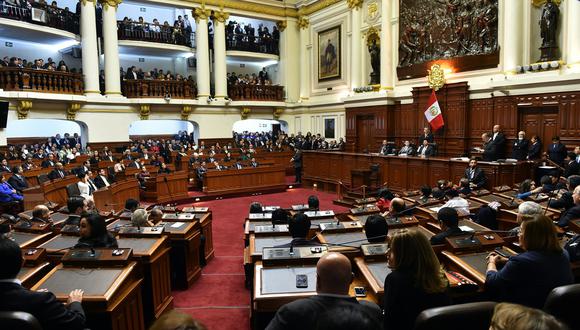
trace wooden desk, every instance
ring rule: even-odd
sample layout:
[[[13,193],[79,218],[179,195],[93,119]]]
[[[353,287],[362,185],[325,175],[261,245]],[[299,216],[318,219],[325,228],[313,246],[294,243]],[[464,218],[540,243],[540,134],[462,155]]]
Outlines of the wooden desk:
[[[138,200],[140,196],[138,180],[133,178],[132,178],[111,184],[109,187],[102,188],[94,192],[93,196],[97,210],[109,210],[113,209],[118,210],[123,208],[126,200],[130,198]]]
[[[184,171],[180,171],[169,174],[160,174],[154,177],[152,177],[145,182],[146,190],[144,194],[144,199],[154,203],[164,203],[172,201],[187,199],[188,197],[188,174]]]
[[[34,233],[18,232],[13,231],[10,235],[14,240],[21,248],[34,247],[38,246],[44,242],[54,234],[51,232],[39,234]]]
[[[158,224],[164,226],[164,234],[169,237],[171,245],[171,250],[170,254],[172,277],[172,287],[177,289],[184,290],[190,287],[197,278],[201,275],[200,256],[200,226],[197,220],[192,222],[168,222]]]
[[[285,167],[279,166],[260,166],[256,168],[231,169],[220,171],[208,171],[205,175],[203,185],[203,192],[210,194],[224,194],[235,193],[252,192],[268,190],[282,190],[286,188],[285,175]]]
[[[170,253],[169,240],[165,237],[159,238],[119,238],[117,241],[120,248],[131,248],[133,251],[133,260],[138,261],[139,273],[143,278],[142,293],[145,319],[145,323],[148,324],[160,317],[164,312],[172,308],[173,304],[173,297],[171,291],[171,276],[169,251]]]
[[[443,251],[442,254],[446,260],[449,269],[452,270],[457,271],[465,275],[477,283],[478,285],[483,286],[485,282],[487,265],[486,257],[489,255],[490,251],[467,254],[461,254],[457,255],[448,251]]]
[[[251,234],[249,241],[249,251],[252,263],[261,260],[263,248],[266,247],[274,247],[292,242],[292,237],[288,235],[284,236],[272,236],[256,237],[255,234]]]
[[[75,236],[61,235],[56,235],[56,236],[42,244],[38,247],[46,249],[47,254],[50,261],[54,264],[58,264],[63,256],[68,250],[76,245],[78,241],[79,237]]]
[[[213,223],[212,215],[212,211],[205,213],[201,214],[199,221],[201,228],[201,233],[205,239],[203,243],[203,253],[205,257],[205,262],[210,260],[214,257],[213,236],[212,221]],[[200,214],[196,214],[196,219],[200,215]]]
[[[48,201],[62,205],[66,205],[68,197],[66,189],[67,185],[78,182],[80,180],[75,176],[70,175],[64,178],[45,182],[40,185],[38,190],[25,191],[23,192],[24,200],[24,209],[31,209],[38,204],[42,204]]]
[[[436,157],[431,158],[384,156],[376,154],[362,154],[342,152],[331,152],[304,151],[303,156],[304,169],[303,176],[304,182],[308,184],[318,183],[319,189],[336,190],[339,181],[349,185],[353,184],[350,177],[352,169],[363,168],[370,168],[370,164],[380,164],[380,182],[388,182],[390,188],[394,190],[411,190],[420,188],[424,184],[433,183],[441,179],[451,180],[455,183],[459,181],[468,165],[468,161],[454,160]],[[488,187],[497,186],[501,184],[512,185],[532,176],[533,163],[527,162],[520,162],[516,164],[486,162],[480,161],[479,165],[484,171],[488,180]]]
[[[391,229],[418,226],[420,222],[413,216],[400,216],[396,218],[388,218],[386,219],[388,226],[389,230]],[[359,222],[364,226],[367,219],[372,215],[357,215],[359,216],[352,215],[348,215],[348,218]]]
[[[99,268],[95,269],[73,268],[65,268],[60,264],[52,270],[31,289],[33,290],[46,289],[54,293],[58,300],[66,303],[69,292],[75,289],[84,289],[83,305],[87,318],[86,326],[93,329],[103,329],[122,330],[129,329],[138,330],[145,329],[143,318],[143,312],[141,300],[141,288],[142,280],[136,278],[136,262],[131,262],[128,266],[121,268]]]

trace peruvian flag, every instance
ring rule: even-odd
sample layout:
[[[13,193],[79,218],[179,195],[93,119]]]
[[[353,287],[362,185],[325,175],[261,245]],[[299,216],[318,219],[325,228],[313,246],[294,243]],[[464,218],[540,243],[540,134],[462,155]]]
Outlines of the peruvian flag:
[[[444,126],[444,122],[442,114],[441,109],[437,100],[436,95],[434,89],[429,99],[427,110],[425,110],[424,114],[431,127],[433,132],[435,132],[439,129]]]

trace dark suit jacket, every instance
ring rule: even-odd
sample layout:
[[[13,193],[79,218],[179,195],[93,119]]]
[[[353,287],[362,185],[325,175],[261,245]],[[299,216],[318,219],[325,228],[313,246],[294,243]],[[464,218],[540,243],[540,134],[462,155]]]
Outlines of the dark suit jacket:
[[[28,183],[25,178],[24,176],[18,177],[17,175],[13,175],[8,179],[8,183],[16,190],[19,192],[29,187]]]
[[[568,225],[571,220],[580,219],[580,205],[577,205],[567,210],[560,218],[557,225],[561,227],[564,227]]]
[[[295,153],[294,157],[293,155],[293,159],[294,167],[297,168],[302,168],[302,154],[301,152],[299,153]]]
[[[384,330],[409,330],[414,328],[415,319],[423,310],[436,307],[446,306],[451,304],[451,300],[446,293],[428,293],[416,287],[413,279],[413,275],[407,272],[395,270],[387,275],[384,284],[384,308],[385,312],[384,321]]]
[[[486,161],[494,161],[498,159],[498,152],[497,145],[493,143],[494,142],[490,140],[489,142],[485,143],[483,149],[484,149],[483,154],[483,160]]]
[[[560,143],[556,144],[550,144],[548,150],[548,155],[551,160],[558,164],[563,164],[565,157],[566,159],[567,153],[566,148],[564,144]]]
[[[55,163],[54,161],[51,161],[47,159],[43,161],[42,160],[41,167],[44,168],[54,167]]]
[[[104,181],[101,175],[99,175],[95,177],[94,182],[98,189],[100,189],[106,186]],[[110,184],[113,182],[107,177],[106,179],[109,184]]]
[[[555,253],[535,251],[527,251],[516,256],[510,257],[509,260],[499,272],[487,272],[486,277],[485,286],[486,292],[489,292],[493,299],[520,304],[535,308],[543,308],[546,299],[551,290],[556,287],[571,284],[575,281],[572,273],[568,253],[564,251],[563,253]]]
[[[59,175],[59,170],[55,169],[48,174],[48,178],[52,180],[58,179],[63,177],[66,176],[66,171],[62,170],[62,176]]]
[[[21,311],[29,313],[36,317],[44,330],[58,330],[63,329],[72,330],[85,328],[85,317],[83,309],[80,303],[73,303],[67,307],[58,301],[52,292],[37,292],[31,291],[15,283],[0,283],[0,310],[5,311]]]
[[[500,159],[501,158],[505,158],[505,147],[506,141],[505,137],[503,133],[499,132],[496,137],[497,138],[493,139],[493,134],[490,136],[492,137],[491,144],[492,142],[494,146],[495,144],[496,153],[496,157],[494,160]]]
[[[417,150],[416,156],[421,156],[423,151],[423,148],[426,148],[425,155],[425,157],[429,157],[434,155],[434,150],[433,146],[429,145],[426,146],[428,147],[424,147],[422,144]]]
[[[514,159],[521,160],[525,160],[528,154],[529,142],[526,138],[522,140],[516,139],[513,144],[512,151],[512,156],[510,156]]]
[[[562,194],[560,198],[550,200],[549,205],[549,207],[559,209],[563,208],[568,209],[574,206],[574,200],[573,202],[572,192],[566,192]]]
[[[344,306],[352,306],[355,308],[359,308],[371,317],[375,317],[379,323],[382,316],[380,308],[376,304],[364,301],[358,302],[356,298],[352,297],[346,298],[315,295],[311,297],[294,301],[283,306],[278,310],[275,316],[266,328],[266,330],[278,330],[289,329],[312,330],[316,329],[317,318],[326,311],[332,308]]]
[[[531,144],[528,151],[528,158],[529,160],[538,159],[541,157],[541,153],[542,145],[540,142],[536,142],[535,144]]]
[[[432,133],[428,133],[426,137],[425,134],[421,134],[421,135],[418,140],[418,144],[416,145],[421,145],[423,144],[423,140],[427,140],[429,143],[433,143],[434,141],[434,137]]]
[[[481,168],[477,167],[475,168],[473,178],[470,178],[470,169],[469,167],[465,170],[464,175],[464,177],[468,179],[470,183],[474,183],[477,187],[478,188],[482,188],[486,183],[486,178],[485,174]]]
[[[136,168],[140,169],[141,167],[141,165],[136,163],[137,162],[133,161],[127,165],[129,166],[127,167]]]
[[[580,163],[578,163],[575,159],[571,161],[570,161],[566,167],[563,175],[564,177],[568,177],[572,175],[580,175]]]

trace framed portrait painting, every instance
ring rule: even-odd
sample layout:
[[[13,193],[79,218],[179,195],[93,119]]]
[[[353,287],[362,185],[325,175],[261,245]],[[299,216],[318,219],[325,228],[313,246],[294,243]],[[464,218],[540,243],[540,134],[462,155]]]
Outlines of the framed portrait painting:
[[[334,139],[335,137],[335,118],[325,118],[324,121],[324,136],[325,138]]]
[[[318,80],[319,82],[328,80],[339,79],[341,78],[341,27],[338,26],[319,32],[318,37]]]

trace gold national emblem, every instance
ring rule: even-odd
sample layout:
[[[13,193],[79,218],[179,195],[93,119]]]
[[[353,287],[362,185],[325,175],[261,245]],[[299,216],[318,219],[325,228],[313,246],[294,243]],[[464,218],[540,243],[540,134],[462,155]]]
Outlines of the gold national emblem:
[[[438,115],[438,110],[436,106],[434,105],[432,105],[429,109],[430,114],[434,117],[434,116]]]

